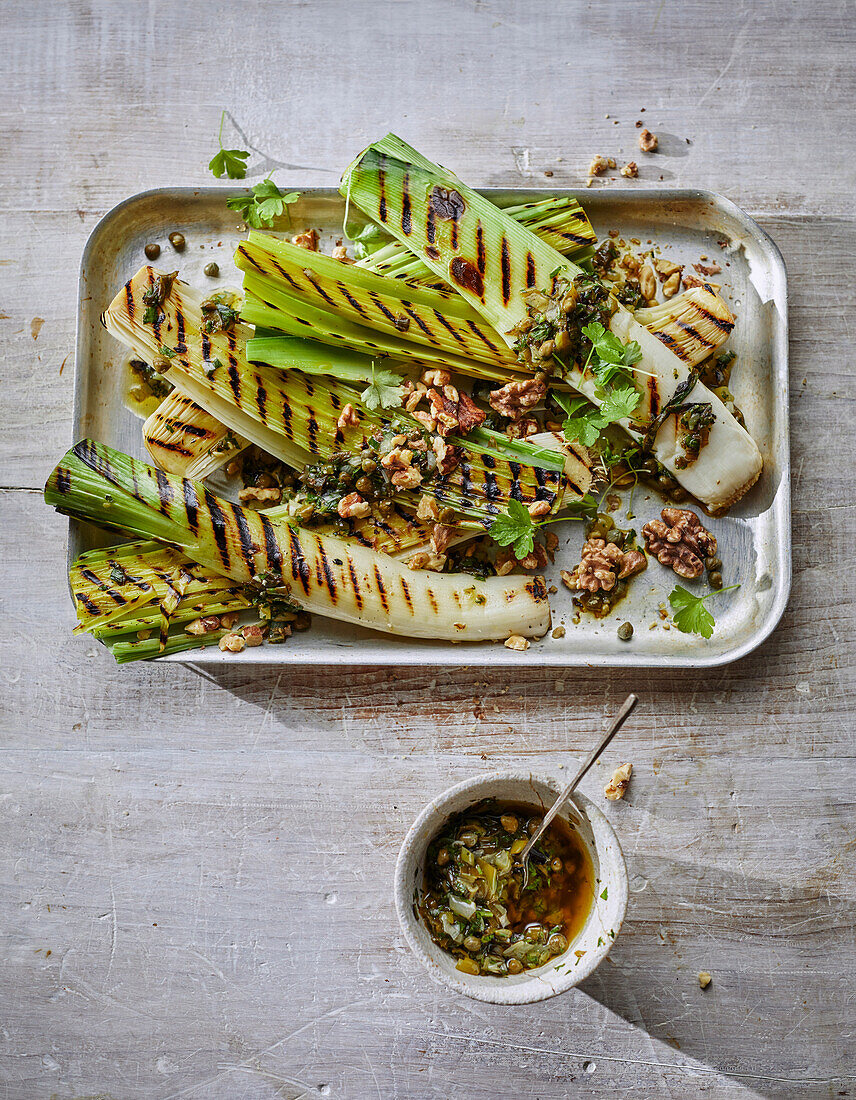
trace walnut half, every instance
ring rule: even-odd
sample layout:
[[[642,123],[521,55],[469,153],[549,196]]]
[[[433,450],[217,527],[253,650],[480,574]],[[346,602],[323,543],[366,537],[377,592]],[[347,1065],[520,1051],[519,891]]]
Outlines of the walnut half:
[[[636,550],[624,551],[614,544],[600,538],[589,538],[582,548],[580,564],[572,571],[561,570],[562,582],[569,588],[575,590],[584,590],[594,593],[601,591],[609,592],[613,589],[617,580],[625,578],[643,570],[647,563],[644,554]]]
[[[607,800],[613,801],[622,800],[628,787],[632,773],[632,764],[628,763],[624,763],[617,768],[609,782],[604,789],[604,794]]]
[[[652,520],[644,526],[642,531],[648,552],[653,554],[662,565],[670,566],[677,575],[689,579],[697,578],[704,571],[704,559],[715,554],[717,545],[715,537],[705,529],[697,515],[688,509],[664,508],[661,512],[662,520]]]

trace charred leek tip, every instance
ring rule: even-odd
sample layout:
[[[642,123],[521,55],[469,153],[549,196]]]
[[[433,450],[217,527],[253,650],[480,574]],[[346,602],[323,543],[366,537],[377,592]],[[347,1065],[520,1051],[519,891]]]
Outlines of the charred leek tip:
[[[465,575],[411,571],[388,556],[330,537],[288,526],[214,496],[199,483],[174,478],[93,440],[83,440],[72,448],[49,477],[45,490],[45,502],[68,514],[140,537],[151,538],[178,546],[193,561],[244,584],[266,584],[313,612],[394,634],[451,641],[501,640],[513,634],[539,638],[549,627],[550,615],[544,578],[508,577],[480,581]]]

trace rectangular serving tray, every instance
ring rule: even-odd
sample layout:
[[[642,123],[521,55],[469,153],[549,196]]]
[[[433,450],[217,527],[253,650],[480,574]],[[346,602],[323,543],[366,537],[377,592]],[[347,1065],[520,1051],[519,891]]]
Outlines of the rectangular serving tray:
[[[544,637],[522,653],[492,643],[456,644],[406,639],[315,617],[312,629],[279,646],[264,645],[234,656],[213,648],[162,658],[199,666],[239,660],[263,664],[426,665],[460,666],[488,662],[491,666],[712,667],[734,661],[756,648],[775,628],[787,603],[791,574],[786,270],[780,252],[769,236],[731,201],[708,191],[661,189],[509,190],[488,188],[483,192],[501,207],[558,194],[575,196],[584,206],[601,238],[612,228],[626,238],[661,246],[663,256],[689,265],[706,255],[722,264],[723,274],[715,276],[738,318],[728,345],[738,353],[730,387],[765,460],[760,482],[729,514],[706,523],[717,537],[725,584],[740,583],[740,589],[710,599],[717,626],[711,640],[681,633],[659,615],[677,578],[653,560],[609,618],[598,621],[585,614],[577,623],[571,594],[560,582],[559,571],[578,563],[583,537],[578,521],[553,526],[561,542],[547,577],[558,591],[550,597],[554,626],[565,626],[563,638]],[[182,278],[201,287],[241,286],[231,256],[244,231],[224,202],[231,188],[212,187],[196,189],[158,189],[131,196],[105,215],[90,235],[81,262],[76,358],[74,439],[91,436],[144,459],[140,418],[124,407],[125,364],[130,353],[103,330],[99,317],[121,285],[144,263],[144,244],[157,240],[164,251],[156,266],[178,269]],[[343,201],[334,189],[306,189],[290,211],[294,230],[315,226],[327,242],[342,236]],[[640,527],[664,506],[660,498],[638,487],[632,498],[632,520],[625,522],[629,493],[614,516],[620,526]],[[109,544],[110,536],[87,525],[70,521],[69,559],[94,546]],[[187,249],[178,255],[166,241],[172,230],[183,232]],[[636,628],[629,644],[618,640],[616,627],[627,620]],[[214,283],[201,270],[215,259],[222,276]]]

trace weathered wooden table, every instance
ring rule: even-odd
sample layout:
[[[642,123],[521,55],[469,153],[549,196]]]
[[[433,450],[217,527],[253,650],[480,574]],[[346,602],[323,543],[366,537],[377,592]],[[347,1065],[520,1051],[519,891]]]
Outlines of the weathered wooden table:
[[[0,1093],[1,1097],[223,1098],[312,1097],[841,1096],[856,1092],[854,737],[853,431],[854,7],[836,1],[761,3],[516,4],[508,0],[229,4],[4,1],[0,249],[3,441],[0,505],[0,699],[2,742]],[[77,259],[96,218],[125,195],[151,186],[205,182],[222,107],[241,129],[235,143],[255,149],[253,174],[276,167],[287,185],[331,184],[356,150],[391,127],[477,184],[581,186],[591,154],[632,155],[639,117],[660,134],[664,153],[645,162],[644,179],[719,189],[756,216],[783,248],[791,279],[795,574],[790,608],[761,651],[732,667],[702,674],[623,675],[315,669],[263,672],[241,663],[212,677],[176,665],[117,667],[94,641],[74,638],[64,573],[65,523],[39,500],[44,476],[69,443]],[[629,798],[607,809],[624,843],[633,887],[627,924],[609,960],[577,992],[513,1011],[458,999],[435,988],[403,945],[391,903],[391,872],[402,834],[429,796],[457,779],[510,762],[549,768],[571,761],[630,687],[645,699],[619,750],[636,768]],[[696,982],[699,969],[714,974],[705,993]],[[606,766],[585,785],[597,795]]]

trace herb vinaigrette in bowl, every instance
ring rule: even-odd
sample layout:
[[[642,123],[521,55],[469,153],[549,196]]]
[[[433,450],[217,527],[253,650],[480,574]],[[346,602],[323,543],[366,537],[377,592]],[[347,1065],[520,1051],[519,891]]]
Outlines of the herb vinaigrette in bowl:
[[[586,923],[594,899],[594,873],[590,856],[578,832],[557,817],[530,853],[528,881],[524,890],[522,870],[515,866],[520,852],[543,818],[542,810],[524,804],[490,802],[451,817],[441,832],[429,843],[424,872],[424,889],[416,907],[434,942],[457,959],[456,968],[467,974],[503,977],[538,968],[566,951]]]

